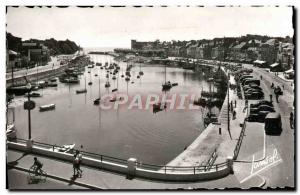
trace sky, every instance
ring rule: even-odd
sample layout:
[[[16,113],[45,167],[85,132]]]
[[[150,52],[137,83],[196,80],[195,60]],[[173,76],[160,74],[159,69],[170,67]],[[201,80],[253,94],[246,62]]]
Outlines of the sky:
[[[135,39],[139,41],[153,41],[157,39],[162,41],[211,39],[217,37],[236,37],[248,34],[254,34],[285,37],[294,35],[292,24],[292,7],[174,7],[147,7],[139,8],[129,7],[115,8],[111,7],[79,8],[75,7],[61,8],[30,8],[22,7],[16,8],[8,7],[6,18],[7,27],[7,31],[25,40],[32,38],[41,39],[54,38],[58,40],[64,40],[68,39],[74,41],[82,47],[130,47],[130,40]]]

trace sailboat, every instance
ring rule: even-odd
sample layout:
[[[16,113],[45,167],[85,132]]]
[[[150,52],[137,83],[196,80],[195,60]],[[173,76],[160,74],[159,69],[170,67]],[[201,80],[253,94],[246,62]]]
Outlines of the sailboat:
[[[123,67],[122,69],[122,73],[121,77],[123,78],[124,76],[123,71]]]
[[[206,105],[208,108],[208,113],[207,113],[205,118],[204,119],[204,123],[206,126],[210,124],[210,123],[217,122],[218,120],[217,116],[215,115],[217,114],[212,113],[212,110],[211,110],[213,106],[213,97],[214,96],[210,95],[208,101],[207,99]],[[209,93],[212,94],[211,87],[212,87],[212,83],[214,82],[213,78],[209,78],[208,80],[209,84]]]
[[[87,93],[86,84],[86,77],[85,79],[85,88],[84,89],[80,89],[76,90],[76,94],[85,93]]]
[[[162,91],[167,91],[171,89],[172,87],[172,85],[170,81],[167,82],[166,79],[166,64],[165,67],[165,80],[163,85],[162,83]]]
[[[100,76],[99,78],[99,98],[96,98],[94,101],[94,105],[99,105],[101,98],[101,90],[100,85],[101,87],[100,82]]]
[[[141,71],[141,63],[140,65],[140,69],[139,74],[140,76],[144,75],[143,71]]]
[[[90,80],[88,84],[88,85],[92,85],[91,76],[91,72],[90,75]]]

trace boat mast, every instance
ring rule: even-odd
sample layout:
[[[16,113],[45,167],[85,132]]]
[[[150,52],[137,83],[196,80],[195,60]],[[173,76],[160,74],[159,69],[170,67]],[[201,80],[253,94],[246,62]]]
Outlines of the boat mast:
[[[101,93],[100,84],[100,72],[99,74],[99,99],[101,97]]]

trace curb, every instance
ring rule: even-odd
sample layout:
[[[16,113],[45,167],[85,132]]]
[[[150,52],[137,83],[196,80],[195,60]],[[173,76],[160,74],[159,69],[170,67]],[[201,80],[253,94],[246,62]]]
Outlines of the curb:
[[[74,181],[73,184],[75,184],[75,185],[83,187],[94,190],[104,190],[104,188],[100,188],[100,187],[88,184],[82,182]],[[48,176],[49,178],[65,182],[69,183],[71,181],[68,179],[66,179],[58,176],[47,174],[47,178]],[[29,170],[25,168],[17,166],[11,166],[11,168],[15,168],[14,169],[26,172],[29,172]]]

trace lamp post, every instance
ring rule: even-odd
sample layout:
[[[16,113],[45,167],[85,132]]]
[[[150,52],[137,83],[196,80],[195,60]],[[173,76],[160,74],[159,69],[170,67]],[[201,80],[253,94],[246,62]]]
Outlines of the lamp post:
[[[30,148],[31,148],[32,144],[31,137],[31,110],[35,108],[35,102],[31,100],[30,99],[31,86],[30,82],[28,82],[26,77],[23,78],[25,79],[27,84],[26,83],[26,87],[28,91],[27,95],[28,99],[28,101],[24,102],[24,109],[27,110],[28,110],[28,138],[27,147]]]

